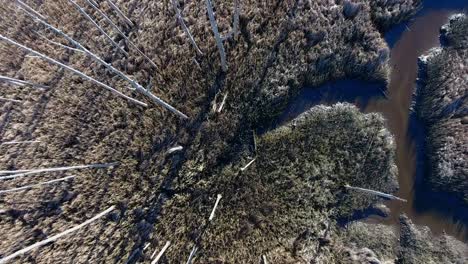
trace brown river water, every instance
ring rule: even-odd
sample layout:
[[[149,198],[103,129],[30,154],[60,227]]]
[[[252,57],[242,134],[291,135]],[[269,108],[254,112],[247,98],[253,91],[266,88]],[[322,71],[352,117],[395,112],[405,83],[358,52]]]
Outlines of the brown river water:
[[[429,210],[424,212],[416,211],[414,204],[414,186],[416,170],[416,151],[415,144],[408,135],[409,114],[413,91],[418,73],[417,58],[433,47],[439,46],[439,30],[442,25],[447,23],[448,17],[454,13],[453,11],[431,11],[416,18],[410,23],[392,49],[390,62],[393,68],[390,83],[388,87],[388,100],[370,100],[364,112],[380,112],[385,116],[389,130],[393,133],[396,143],[396,161],[399,173],[399,183],[400,189],[397,195],[409,201],[406,203],[388,202],[391,212],[391,217],[384,222],[397,222],[399,214],[404,213],[410,217],[415,224],[428,226],[435,233],[439,234],[445,232],[467,242],[467,229],[451,217],[438,212]],[[432,201],[424,201],[430,203]]]
[[[396,224],[401,214],[406,214],[415,224],[427,226],[436,234],[446,233],[468,243],[468,209],[451,202],[442,202],[435,197],[433,193],[425,191],[417,180],[424,177],[424,164],[423,160],[424,150],[424,127],[410,118],[410,110],[418,73],[418,57],[426,53],[429,49],[440,46],[439,37],[439,31],[441,26],[448,22],[450,15],[458,13],[468,6],[468,0],[450,0],[446,2],[437,0],[429,0],[424,2],[426,6],[411,21],[398,25],[385,34],[385,38],[391,49],[390,64],[392,68],[390,82],[387,87],[382,83],[374,83],[353,79],[339,80],[327,83],[319,87],[304,87],[296,98],[290,103],[277,124],[283,123],[288,121],[317,104],[332,104],[338,102],[346,102],[353,103],[366,113],[373,112],[381,113],[387,121],[387,126],[394,136],[396,145],[396,163],[398,167],[398,177],[400,189],[397,195],[407,200],[407,203],[395,202],[387,202],[391,212],[389,217],[384,218],[370,214],[364,221],[391,224]],[[387,99],[381,94],[386,89]],[[447,10],[447,4],[452,8]],[[365,213],[360,217],[366,217]]]

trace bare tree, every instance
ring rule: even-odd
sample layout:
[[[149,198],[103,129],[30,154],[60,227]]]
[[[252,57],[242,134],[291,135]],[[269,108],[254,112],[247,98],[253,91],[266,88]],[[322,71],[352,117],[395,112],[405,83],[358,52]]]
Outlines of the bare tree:
[[[199,55],[203,55],[202,51],[200,50],[193,37],[189,29],[186,25],[183,19],[180,9],[179,9],[177,0],[171,0],[172,2],[173,7],[175,11],[178,22],[182,28],[192,44],[196,51]]]
[[[127,76],[122,72],[113,67],[111,64],[107,63],[95,54],[91,52],[78,42],[66,34],[62,31],[54,27],[45,21],[41,19],[33,14],[23,9],[23,10],[34,19],[42,24],[51,30],[67,39],[68,41],[78,48],[82,50],[89,56],[96,61],[107,68],[109,70],[125,80],[131,84],[134,89],[146,96],[150,99],[155,103],[163,107],[181,117],[185,119],[189,118],[184,114],[166,102],[145,89],[145,88]]]
[[[38,242],[20,250],[15,252],[12,254],[0,259],[0,264],[2,264],[6,263],[11,260],[28,252],[42,246],[46,245],[74,232],[92,223],[106,215],[115,209],[115,206],[112,206],[90,219],[78,225],[66,230],[65,231],[58,234],[50,237],[42,241]]]
[[[9,145],[26,144],[30,144],[39,143],[41,142],[36,140],[34,141],[14,141],[2,142],[1,141],[0,146],[5,145]],[[0,174],[2,174],[1,172],[0,170]]]
[[[37,12],[29,6],[27,5],[23,2],[19,0],[16,0],[16,3],[23,8],[28,11],[35,14],[37,16],[44,20],[47,20],[46,17],[45,17]]]
[[[68,0],[76,9],[92,23],[101,33],[102,34],[108,39],[111,44],[126,56],[128,56],[128,53],[119,46],[103,29],[88,15],[84,9],[73,0]]]
[[[58,42],[53,41],[44,36],[37,32],[35,32],[38,36],[53,45],[54,45],[76,52],[84,53],[85,52],[79,49],[73,48],[69,46],[62,44]]]
[[[0,176],[0,180],[11,179],[17,178],[19,177],[30,176],[30,175],[42,173],[47,172],[56,172],[74,170],[90,168],[106,168],[110,167],[115,166],[118,164],[116,163],[108,163],[104,164],[94,164],[84,165],[72,166],[64,167],[48,168],[34,169],[23,171],[25,172],[11,174],[6,176]]]
[[[15,192],[21,191],[33,188],[43,186],[41,185],[46,185],[63,181],[74,178],[76,176],[69,176],[65,177],[48,181],[39,183],[15,188],[6,190],[0,190],[0,194],[6,193]]]
[[[220,54],[221,60],[222,69],[226,72],[228,68],[226,60],[226,56],[223,44],[222,38],[219,33],[217,24],[214,16],[212,4],[210,0],[206,0],[207,11],[212,29],[213,32],[215,37],[218,49]]]
[[[0,101],[5,101],[15,103],[20,103],[23,101],[19,100],[12,99],[0,97]]]
[[[382,197],[393,200],[399,200],[397,201],[407,202],[407,200],[401,198],[396,196],[378,191],[358,187],[354,187],[347,185],[345,185],[345,188],[349,189],[366,193],[379,196]]]
[[[165,245],[159,253],[151,263],[152,264],[156,264],[158,262],[165,252],[170,245],[171,242],[169,241],[167,241]],[[153,258],[157,251],[155,250],[153,254],[152,253],[151,258]]]
[[[0,34],[0,40],[3,40],[24,50],[38,56],[43,59],[53,64],[57,65],[74,73],[85,79],[86,79],[110,91],[115,94],[128,100],[139,105],[147,107],[147,104],[139,101],[130,97],[111,87],[93,78],[88,76],[80,71],[73,68],[55,60],[45,55],[25,46]]]
[[[223,40],[227,40],[233,37],[236,39],[239,33],[239,27],[240,9],[240,0],[234,0],[234,17],[232,30],[224,37],[223,36]]]
[[[130,27],[134,27],[134,25],[132,21],[126,17],[123,13],[111,0],[107,0],[107,1],[109,4],[118,14]]]
[[[158,68],[156,64],[148,57],[134,44],[127,37],[119,28],[104,12],[99,9],[97,5],[90,0],[86,0],[88,4],[102,16],[111,26],[113,28],[124,38],[129,45],[130,45],[142,56],[155,68]]]
[[[49,87],[44,85],[32,83],[27,81],[17,79],[8,77],[6,76],[1,76],[0,74],[0,81],[2,81],[10,83],[16,85],[23,86],[27,85],[35,88],[44,89],[48,88]]]
[[[217,197],[215,204],[210,215],[208,220],[211,221],[214,219],[215,213],[215,212],[220,201],[222,197],[222,195],[220,194],[218,194]]]

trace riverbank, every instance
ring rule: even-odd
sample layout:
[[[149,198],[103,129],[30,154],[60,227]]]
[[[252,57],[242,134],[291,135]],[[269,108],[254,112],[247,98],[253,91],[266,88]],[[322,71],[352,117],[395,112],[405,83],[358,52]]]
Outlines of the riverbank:
[[[437,194],[433,199],[441,199],[440,204],[450,201],[452,213],[463,221],[468,221],[468,216],[465,212],[468,205],[468,187],[467,183],[468,177],[467,157],[465,151],[468,145],[467,132],[468,104],[467,93],[466,62],[468,58],[468,20],[464,14],[460,14],[451,17],[449,23],[441,28],[441,41],[443,47],[431,50],[428,54],[420,58],[419,65],[420,69],[414,109],[418,118],[424,125],[427,137],[425,141],[426,153],[424,157],[425,161],[425,175],[418,181],[426,188]],[[461,207],[454,207],[457,203]]]

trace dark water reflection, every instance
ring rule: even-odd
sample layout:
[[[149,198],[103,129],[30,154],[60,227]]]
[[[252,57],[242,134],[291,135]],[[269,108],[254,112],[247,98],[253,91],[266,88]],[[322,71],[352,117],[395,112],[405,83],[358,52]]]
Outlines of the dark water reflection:
[[[289,104],[287,108],[279,118],[281,124],[291,120],[313,106],[320,104],[331,105],[340,102],[346,102],[354,104],[363,111],[365,110],[369,102],[377,97],[385,97],[384,91],[387,89],[385,83],[371,83],[359,80],[338,80],[326,84],[316,88],[303,88],[295,100]]]
[[[386,117],[388,129],[394,134],[396,145],[396,161],[399,172],[399,181],[400,189],[397,195],[408,200],[408,203],[391,202],[387,203],[392,212],[391,216],[385,219],[378,218],[378,221],[390,224],[396,223],[400,214],[404,213],[410,217],[415,224],[428,226],[436,234],[446,233],[454,236],[464,241],[468,241],[468,234],[466,226],[468,222],[468,214],[467,209],[452,201],[445,195],[426,191],[419,188],[420,181],[424,174],[423,156],[425,131],[423,126],[410,116],[410,106],[418,72],[417,63],[418,57],[433,47],[439,46],[439,28],[446,23],[450,15],[461,12],[468,7],[468,0],[447,1],[443,0],[424,1],[424,8],[410,21],[397,26],[389,31],[385,38],[392,49],[390,62],[392,67],[391,81],[387,88],[388,98],[383,96],[384,84],[374,84],[356,80],[344,80],[333,82],[317,88],[304,88],[296,99],[288,107],[280,119],[280,123],[290,120],[311,107],[318,104],[332,104],[338,102],[352,102],[365,112],[380,112]]]
[[[464,208],[439,194],[429,192],[419,189],[420,181],[424,173],[423,147],[425,131],[416,119],[409,117],[409,111],[418,70],[417,65],[417,58],[432,47],[439,46],[439,28],[447,22],[449,16],[457,12],[453,10],[428,10],[422,12],[407,26],[392,49],[390,62],[393,68],[390,84],[388,88],[389,100],[376,100],[370,102],[365,112],[380,112],[386,117],[388,126],[395,137],[397,147],[396,154],[399,177],[400,190],[398,195],[408,200],[408,204],[394,203],[389,203],[392,213],[392,222],[397,222],[399,213],[405,213],[417,224],[429,226],[433,232],[440,233],[445,232],[466,241],[468,239],[466,229],[462,223],[467,223],[468,219]],[[468,1],[463,1],[465,6],[468,6]],[[419,179],[415,182],[417,173]]]

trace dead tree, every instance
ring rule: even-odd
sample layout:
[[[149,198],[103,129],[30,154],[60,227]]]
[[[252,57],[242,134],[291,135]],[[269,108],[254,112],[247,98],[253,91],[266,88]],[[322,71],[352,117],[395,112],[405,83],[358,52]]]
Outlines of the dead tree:
[[[118,13],[118,14],[130,27],[134,27],[134,25],[132,21],[126,17],[123,13],[111,0],[107,0],[107,1],[112,8],[113,9]]]
[[[53,59],[28,47],[25,46],[0,34],[0,39],[18,47],[43,59],[49,62],[49,63],[57,65],[76,74],[81,77],[94,83],[108,90],[114,94],[124,98],[131,102],[135,103],[139,105],[147,107],[147,104],[130,97],[111,87],[85,74],[84,73],[64,64]]]
[[[158,262],[165,252],[170,245],[171,242],[169,241],[167,241],[165,245],[159,253],[151,263],[152,264],[156,264]],[[151,257],[152,258],[153,258],[157,251],[155,250]]]
[[[393,195],[374,190],[357,187],[349,186],[350,185],[345,185],[345,188],[349,189],[366,193],[379,196],[382,197],[393,200],[399,200],[397,201],[407,202],[407,200]]]
[[[37,12],[29,6],[27,5],[23,2],[19,0],[16,0],[16,3],[23,8],[28,11],[35,14],[37,16],[44,20],[46,20],[46,18],[42,15]]]
[[[214,16],[212,4],[210,0],[206,0],[206,5],[209,18],[213,33],[214,33],[215,38],[216,42],[220,55],[222,68],[225,73],[228,69],[226,59],[226,55],[225,50],[223,44],[222,38],[219,33],[218,28],[215,17]]]
[[[79,49],[73,48],[69,46],[62,44],[58,42],[53,41],[44,36],[37,32],[35,32],[38,36],[53,45],[54,45],[70,50],[76,52],[84,53],[85,52]]]
[[[8,77],[6,76],[1,76],[0,74],[0,81],[2,81],[10,83],[14,85],[24,86],[27,85],[35,88],[44,89],[48,88],[49,87],[44,85],[32,83],[27,81],[17,79]]]
[[[90,219],[78,225],[66,230],[65,231],[58,234],[50,237],[42,241],[38,242],[20,250],[15,252],[12,254],[0,259],[0,264],[2,264],[6,263],[11,260],[28,252],[37,248],[48,244],[55,241],[76,231],[92,223],[106,215],[115,209],[115,206],[112,206]]]
[[[65,38],[76,47],[84,51],[91,58],[107,68],[109,70],[117,75],[131,84],[133,88],[139,92],[147,97],[155,103],[163,107],[177,115],[185,119],[189,118],[184,114],[163,100],[148,91],[134,80],[130,78],[122,72],[113,67],[111,64],[107,63],[102,59],[87,49],[77,41],[76,41],[62,31],[54,27],[45,21],[24,9],[23,9],[27,14],[37,21],[45,26],[49,29]]]
[[[74,175],[70,176],[69,176],[61,178],[48,181],[35,184],[28,185],[11,189],[5,190],[0,190],[0,194],[7,193],[16,192],[25,190],[50,184],[65,181],[71,179],[75,177]]]
[[[117,165],[117,163],[107,163],[105,164],[93,164],[85,165],[71,166],[65,167],[47,168],[35,169],[27,170],[24,172],[19,173],[15,173],[8,175],[4,176],[0,176],[0,180],[12,179],[20,177],[23,177],[46,172],[58,172],[65,171],[82,169],[91,168],[106,168],[111,167]]]
[[[40,143],[40,141],[35,140],[33,141],[14,141],[2,142],[1,141],[0,146],[6,145],[10,145],[25,144],[29,144]],[[2,174],[1,172],[0,170],[0,174]]]
[[[12,99],[1,97],[0,96],[0,101],[5,101],[15,103],[21,103],[22,101],[20,100]]]
[[[234,0],[234,16],[232,29],[224,38],[223,36],[223,40],[227,40],[231,38],[232,38],[236,39],[239,34],[239,29],[240,11],[240,0]]]
[[[171,0],[172,2],[173,7],[175,11],[178,22],[182,28],[192,44],[196,51],[199,55],[203,55],[202,51],[200,50],[193,37],[189,29],[186,25],[183,19],[180,9],[179,9],[177,0]]]
[[[127,37],[119,28],[104,12],[99,9],[97,5],[90,0],[86,0],[88,4],[102,16],[111,26],[113,28],[117,31],[119,35],[121,35],[130,46],[131,46],[142,56],[155,68],[158,68],[156,64],[148,57],[134,44]]]
[[[68,0],[76,9],[98,29],[101,33],[102,34],[108,39],[111,44],[126,56],[128,56],[128,53],[119,46],[103,29],[87,14],[85,10],[73,0]]]

